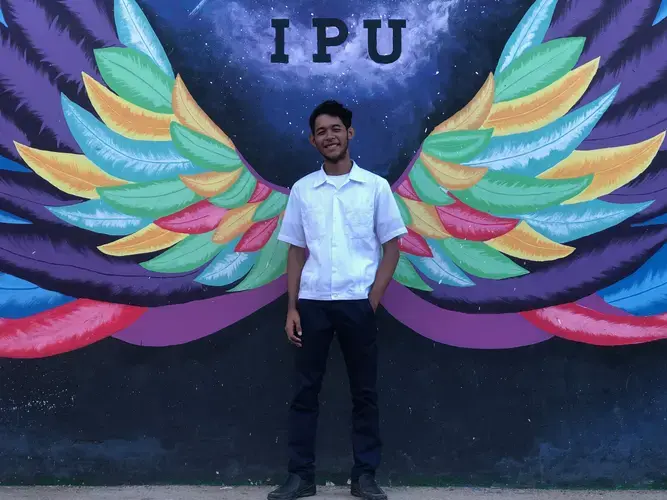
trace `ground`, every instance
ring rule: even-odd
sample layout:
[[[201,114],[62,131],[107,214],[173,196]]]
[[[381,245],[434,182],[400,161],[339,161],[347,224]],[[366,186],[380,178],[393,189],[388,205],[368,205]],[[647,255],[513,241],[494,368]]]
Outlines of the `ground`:
[[[146,487],[94,488],[29,487],[22,488],[0,487],[0,500],[264,500],[270,488],[252,487],[236,488],[171,486],[163,487]],[[597,491],[555,491],[463,488],[451,489],[409,488],[394,488],[387,490],[390,500],[664,500],[667,496],[667,492],[650,492],[628,491],[617,492]],[[317,500],[334,500],[351,499],[348,489],[328,487],[318,489]]]

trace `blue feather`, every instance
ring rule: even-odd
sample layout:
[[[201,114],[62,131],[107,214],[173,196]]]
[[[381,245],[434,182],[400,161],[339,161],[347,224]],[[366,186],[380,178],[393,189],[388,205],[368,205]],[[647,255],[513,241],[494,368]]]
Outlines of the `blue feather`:
[[[52,291],[46,290],[26,281],[8,274],[0,274],[0,317],[5,318],[15,319],[27,317],[73,301],[76,299]]]
[[[658,24],[667,18],[667,0],[662,0],[662,2],[659,9],[655,19],[653,23],[653,27],[654,26]]]
[[[60,219],[74,226],[87,230],[102,234],[117,236],[122,236],[131,234],[149,225],[153,220],[137,217],[120,212],[109,206],[102,199],[95,199],[77,204],[59,207],[45,207]]]
[[[0,210],[0,224],[33,224],[30,221],[26,220],[7,212]]]
[[[667,223],[667,214],[662,214],[664,215],[659,216],[648,221],[646,221],[642,223],[633,224],[633,227],[650,226],[655,225],[659,225]]]
[[[634,273],[611,286],[598,292],[606,302],[613,306],[635,315],[646,316],[667,313],[667,245],[665,245]]]
[[[7,28],[7,24],[6,21],[4,17],[4,15],[1,8],[0,9],[0,23],[6,26]]]
[[[12,171],[21,172],[33,172],[27,168],[20,164],[1,156],[0,157],[0,170]]]

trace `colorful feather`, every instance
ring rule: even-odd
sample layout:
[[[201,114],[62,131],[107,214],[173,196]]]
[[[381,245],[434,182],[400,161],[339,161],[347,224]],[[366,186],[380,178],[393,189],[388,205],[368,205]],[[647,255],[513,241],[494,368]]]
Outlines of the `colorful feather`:
[[[617,87],[599,99],[590,104],[575,111],[538,130],[509,136],[492,138],[487,149],[473,158],[463,163],[469,166],[483,166],[493,170],[535,176],[551,168],[569,156],[582,142],[588,135],[611,104],[618,89]]]
[[[133,323],[145,312],[144,308],[119,304],[95,302],[87,299],[81,299],[28,317],[19,319],[0,319],[0,356],[8,358],[40,358],[72,351],[91,344],[110,336]]]
[[[121,45],[119,41],[111,21],[104,10],[95,0],[57,0],[78,18],[86,32],[91,35],[103,45],[109,47]]]
[[[433,132],[435,134],[449,131],[462,130],[475,130],[482,128],[491,110],[493,104],[495,88],[494,75],[490,74],[485,83],[472,100],[461,110],[435,128]]]
[[[418,195],[414,189],[410,180],[408,176],[401,183],[396,190],[395,194],[407,199],[415,201],[421,201]]]
[[[431,205],[406,199],[403,202],[407,208],[410,214],[411,223],[409,224],[410,228],[425,237],[433,239],[441,239],[449,237],[440,220],[436,207]]]
[[[20,105],[31,111],[41,122],[41,130],[48,129],[53,135],[59,144],[66,147],[75,152],[80,152],[76,142],[63,118],[63,111],[60,107],[60,93],[58,89],[50,80],[47,75],[27,60],[23,51],[11,44],[7,37],[2,36],[0,40],[0,83],[8,93],[14,96],[19,101]],[[33,142],[30,139],[23,142]]]
[[[200,196],[188,189],[186,185],[178,179],[167,180],[137,184],[130,184],[123,186],[97,189],[101,198],[114,208],[128,214],[140,217],[159,218],[174,214],[195,203],[202,200]]]
[[[608,314],[575,304],[567,304],[534,311],[522,312],[522,316],[546,332],[568,340],[602,346],[616,346],[638,344],[667,338],[667,319],[658,317],[640,318]]]
[[[135,182],[166,179],[179,174],[191,174],[204,172],[203,170],[181,156],[170,142],[135,141],[124,137],[110,130],[91,114],[72,102],[63,94],[62,100],[65,117],[69,126],[86,156],[94,163],[109,174],[122,179]]]
[[[174,214],[155,220],[155,225],[164,229],[179,233],[194,234],[200,234],[210,232],[217,228],[222,219],[228,210],[216,206],[212,204],[207,200],[203,200]]]
[[[209,198],[228,190],[237,181],[244,169],[239,167],[237,170],[230,172],[209,172],[200,174],[188,175],[179,175],[180,178],[187,187],[202,197]]]
[[[478,183],[488,172],[488,168],[478,167],[467,167],[459,164],[443,161],[433,157],[425,153],[421,153],[419,158],[423,164],[439,185],[447,189],[455,190],[466,189],[471,187]],[[415,188],[411,183],[410,187]]]
[[[564,116],[579,100],[586,91],[597,71],[600,59],[596,59],[568,73],[560,79],[545,88],[525,97],[495,104],[482,127],[487,128],[493,128],[495,137],[533,131],[541,128]]]
[[[210,202],[218,206],[230,209],[240,207],[248,203],[255,190],[257,183],[256,179],[251,172],[244,168],[237,181],[229,188],[225,191],[211,198]]]
[[[545,209],[562,203],[580,193],[589,186],[592,180],[592,175],[575,179],[561,179],[557,180],[537,179],[498,172],[490,172],[472,188],[455,192],[456,197],[468,205],[480,211],[499,216],[511,216],[518,213],[525,213]]]
[[[652,201],[633,204],[621,204],[609,203],[597,200],[571,205],[561,205],[517,216],[525,221],[537,231],[553,241],[560,243],[567,243],[606,230],[619,224],[650,206]]]
[[[500,57],[495,73],[500,74],[505,70],[517,59],[530,49],[541,44],[550,25],[556,5],[559,0],[541,0],[534,3],[532,7],[528,10],[508,41]]]
[[[201,134],[193,131],[175,122],[171,123],[171,133],[173,141],[176,147],[181,154],[196,164],[207,170],[223,172],[229,172],[237,169],[242,166],[242,162],[237,152],[222,143]]]
[[[433,255],[429,246],[425,239],[419,234],[410,228],[407,228],[408,233],[399,239],[399,248],[401,252],[420,257],[432,257]]]
[[[251,204],[232,209],[227,212],[220,223],[213,237],[213,241],[220,244],[226,244],[240,236],[248,230],[253,224],[253,217],[258,205]]]
[[[174,79],[167,76],[156,66],[150,58],[142,53],[130,48],[114,48],[95,49],[95,58],[101,74],[106,84],[123,99],[148,110],[160,113],[172,113],[171,103],[174,84]]]
[[[123,44],[136,50],[144,54],[152,60],[161,70],[166,75],[172,78],[175,76],[171,65],[163,47],[142,10],[134,0],[114,0],[114,14],[116,29],[119,39]]]
[[[21,172],[25,173],[27,172],[31,172],[31,170],[27,168],[20,164],[10,160],[4,157],[0,156],[0,170],[8,171]]]
[[[259,203],[265,201],[269,196],[272,192],[272,189],[267,185],[262,182],[257,182],[249,200],[248,199],[248,203]]]
[[[114,209],[101,200],[98,199],[67,206],[55,207],[46,207],[56,216],[67,223],[80,228],[97,233],[116,236],[123,236],[131,234],[146,227],[151,223],[151,219],[138,217],[126,214],[118,211]]]
[[[242,279],[252,268],[258,257],[258,253],[238,253],[233,251],[240,240],[240,237],[228,242],[223,249],[218,255],[194,281],[208,286],[221,287],[230,285]]]
[[[566,246],[555,242],[542,235],[533,229],[527,223],[522,221],[513,229],[507,233],[486,242],[487,245],[505,254],[519,259],[523,259],[538,262],[543,262],[561,259],[566,257],[576,250],[574,247]]]
[[[667,245],[663,247],[645,262],[636,272],[599,292],[605,301],[613,306],[635,315],[644,316],[667,313]]]
[[[32,224],[32,222],[28,221],[6,211],[0,210],[0,224]]]
[[[453,131],[430,135],[424,140],[422,148],[423,152],[430,156],[442,161],[456,163],[462,163],[472,159],[487,148],[493,132],[492,130],[468,130],[464,131]]]
[[[172,98],[172,104],[173,110],[180,123],[188,128],[213,139],[223,144],[229,148],[234,150],[234,145],[230,139],[208,116],[200,107],[196,102],[185,85],[180,75],[177,76]]]
[[[441,240],[428,239],[427,241],[432,257],[420,257],[411,255],[407,255],[408,260],[427,278],[440,285],[444,284],[448,286],[457,287],[472,287],[476,285],[470,279],[452,260],[448,255],[443,245]]]
[[[231,289],[232,292],[238,292],[258,288],[268,284],[286,273],[288,248],[287,244],[278,240],[278,236],[279,230],[275,230],[266,244],[259,252],[257,260],[255,264],[244,279],[238,285]]]
[[[399,283],[409,288],[429,292],[433,290],[431,287],[426,284],[416,271],[414,267],[405,255],[400,255],[396,269],[392,278]]]
[[[7,23],[4,16],[1,6],[0,7],[0,24],[7,26]]]
[[[27,317],[73,301],[75,299],[53,291],[43,289],[34,284],[8,274],[0,274],[0,318],[6,318],[15,319]]]
[[[422,160],[418,159],[409,172],[409,178],[412,187],[418,196],[420,200],[428,204],[435,205],[447,205],[453,203],[453,199],[448,196],[446,192],[438,183],[434,177],[425,166]],[[435,160],[430,162],[435,171],[434,164],[439,166],[442,162]],[[436,170],[442,177],[442,170]],[[450,170],[455,171],[455,167]],[[465,169],[465,167],[460,168]]]
[[[660,7],[654,21],[653,22],[653,26],[657,25],[665,19],[667,18],[667,0],[662,0]]]
[[[158,256],[140,265],[145,268],[151,271],[162,273],[179,273],[188,272],[199,268],[210,261],[223,249],[222,245],[214,243],[212,239],[213,232],[210,232],[202,234],[190,235]]]
[[[44,6],[35,0],[5,0],[5,4],[12,19],[12,24],[19,26],[30,45],[38,54],[42,63],[57,70],[59,75],[64,76],[68,81],[76,83],[82,89],[81,71],[85,71],[96,79],[102,80],[89,55],[80,43],[73,40],[69,30],[65,27],[58,25],[57,20],[49,15]]]
[[[481,242],[475,242],[451,238],[442,241],[442,247],[455,264],[469,274],[483,278],[496,280],[510,278],[528,274],[527,270],[516,264],[501,253]]]
[[[143,254],[163,250],[185,239],[188,235],[169,231],[161,228],[152,223],[144,228],[130,235],[97,248],[105,254],[115,256],[122,256]]]
[[[481,211],[476,210],[457,200],[456,202],[450,205],[436,208],[438,214],[441,222],[447,233],[456,238],[474,241],[486,241],[503,235],[514,229],[520,221],[516,219],[504,218],[496,217]]]
[[[35,149],[17,143],[16,148],[22,158],[31,169],[41,177],[62,191],[73,195],[91,199],[100,198],[96,188],[104,187],[121,186],[128,183],[110,175],[100,169],[85,156],[77,154],[52,152]]]
[[[84,73],[83,79],[89,99],[101,119],[110,129],[127,138],[137,140],[167,141],[171,140],[170,129],[171,120],[175,119],[174,115],[153,112],[131,103],[119,97]]]
[[[287,204],[288,196],[282,193],[272,191],[266,199],[260,203],[253,217],[254,222],[258,222],[270,219],[282,213]],[[252,196],[248,203],[254,202]]]
[[[502,102],[527,96],[550,85],[571,71],[579,59],[584,46],[585,38],[567,38],[569,39],[554,40],[530,49],[510,64],[504,72],[497,77],[496,83],[495,103]]]
[[[665,138],[665,132],[659,135],[641,143],[628,146],[590,151],[577,151],[553,168],[542,173],[539,177],[546,179],[559,179],[576,178],[585,175],[594,175],[591,183],[585,190],[564,203],[578,203],[593,200],[613,192],[620,187],[633,180],[650,166]]]
[[[277,227],[279,220],[279,216],[274,217],[274,218],[253,224],[244,234],[235,248],[235,252],[243,253],[246,252],[255,252],[260,250],[267,244]]]

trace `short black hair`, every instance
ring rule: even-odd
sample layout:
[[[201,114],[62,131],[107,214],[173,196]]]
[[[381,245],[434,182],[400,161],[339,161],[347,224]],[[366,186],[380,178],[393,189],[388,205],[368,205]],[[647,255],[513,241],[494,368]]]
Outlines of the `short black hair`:
[[[352,112],[340,103],[334,100],[327,100],[317,106],[311,114],[309,121],[311,132],[314,133],[315,123],[316,119],[321,115],[327,115],[337,117],[341,120],[346,129],[350,128],[352,124]]]

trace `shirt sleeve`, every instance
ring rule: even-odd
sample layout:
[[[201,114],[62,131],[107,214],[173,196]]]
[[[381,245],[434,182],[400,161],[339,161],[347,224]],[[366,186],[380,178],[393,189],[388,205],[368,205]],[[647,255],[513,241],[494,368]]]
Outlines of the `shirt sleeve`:
[[[394,197],[388,182],[384,179],[381,179],[378,189],[375,206],[375,231],[382,245],[397,237],[407,234],[407,230],[404,223],[397,203]]]
[[[278,240],[303,248],[306,248],[306,240],[302,220],[302,215],[301,204],[297,189],[293,188],[290,194],[284,215],[279,235]]]

